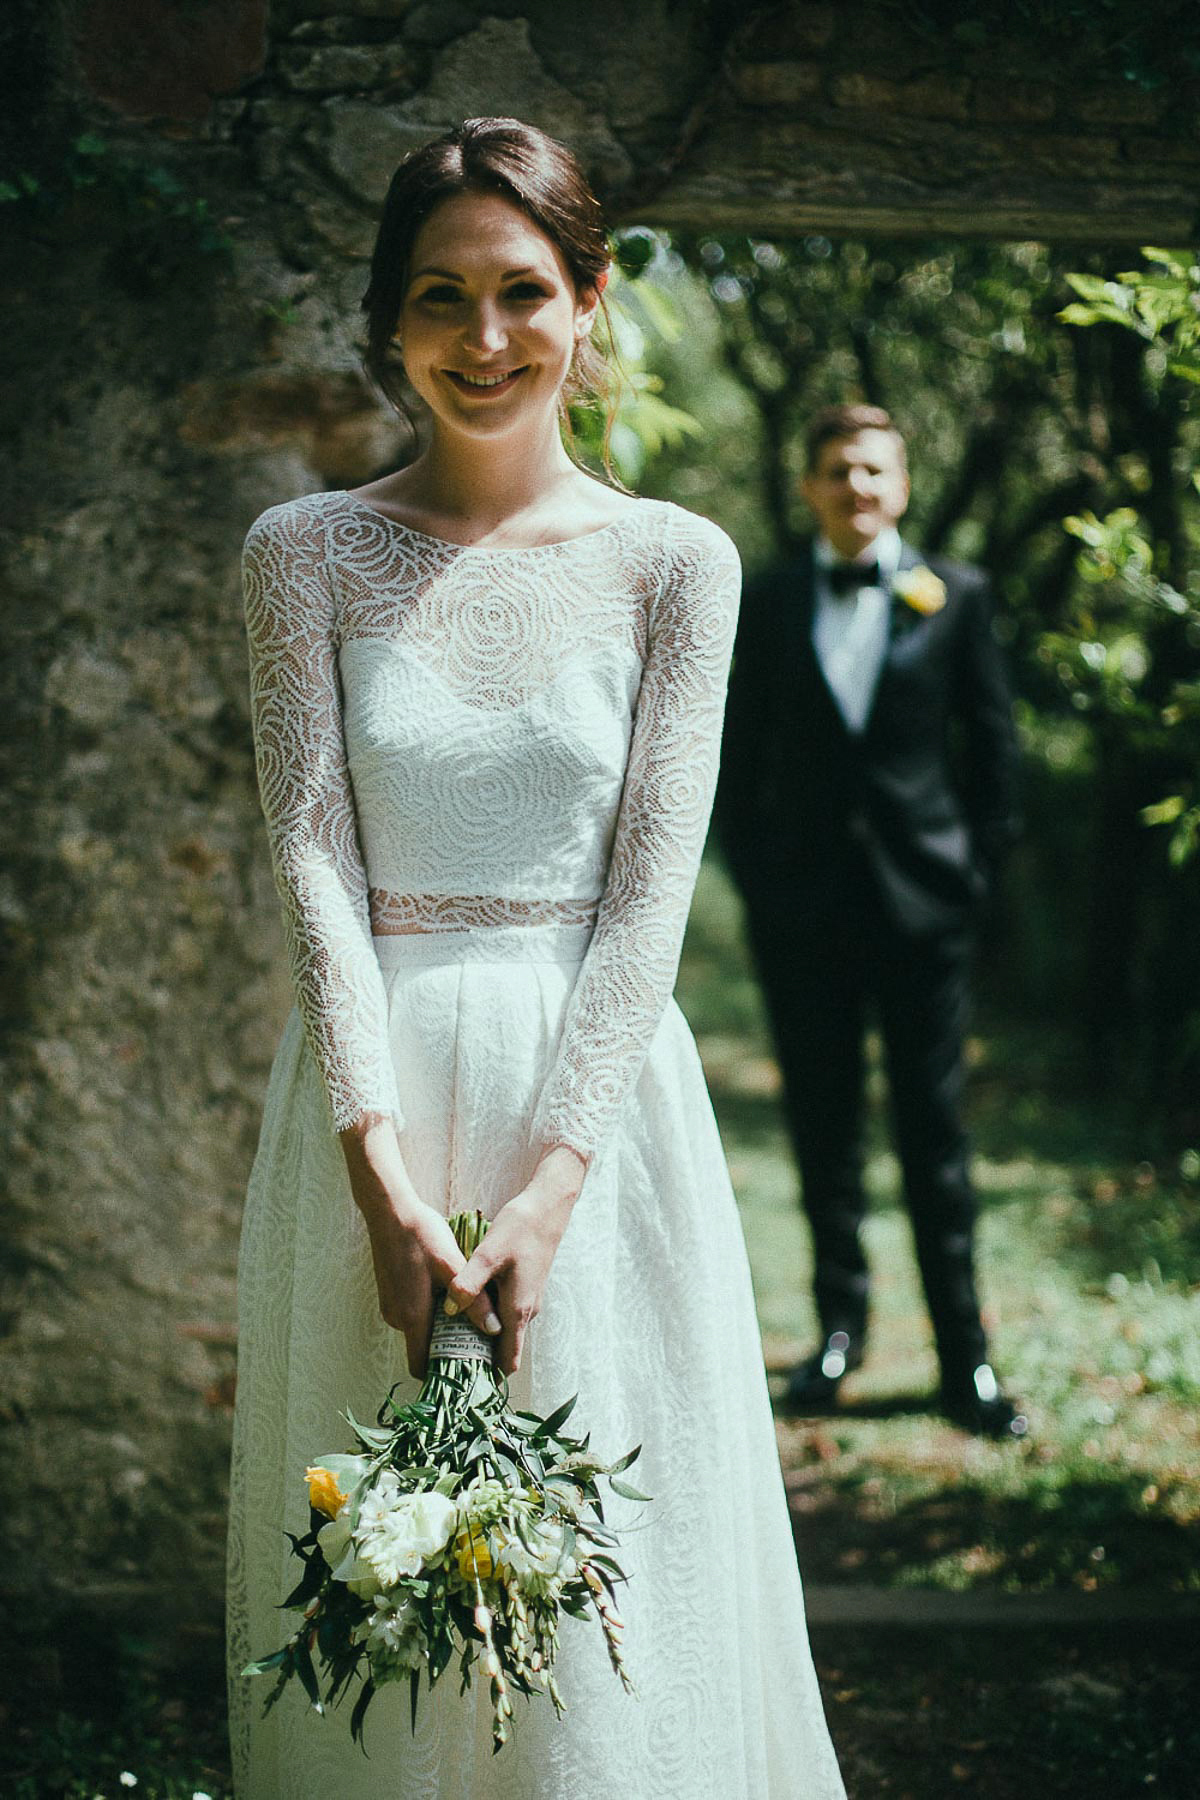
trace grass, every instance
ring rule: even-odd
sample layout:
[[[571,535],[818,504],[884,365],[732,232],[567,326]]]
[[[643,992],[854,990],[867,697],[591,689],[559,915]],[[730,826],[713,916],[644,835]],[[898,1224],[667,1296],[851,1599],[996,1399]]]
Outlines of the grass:
[[[871,1347],[866,1367],[844,1384],[845,1403],[832,1418],[816,1422],[777,1417],[781,1457],[797,1514],[800,1559],[807,1580],[950,1590],[1149,1587],[1172,1593],[1200,1591],[1196,1549],[1200,1502],[1200,1287],[1200,1195],[1191,1158],[1164,1176],[1142,1157],[1130,1125],[1073,1091],[1068,1055],[1050,1037],[1005,1027],[971,1039],[970,1119],[978,1149],[980,1278],[995,1361],[1031,1416],[1030,1438],[1021,1446],[972,1441],[931,1410],[937,1366],[883,1120],[881,1076],[872,1074],[874,1123],[865,1175],[873,1206],[866,1233],[874,1281]],[[741,942],[737,901],[717,866],[706,863],[681,972],[680,999],[697,1032],[745,1224],[769,1370],[779,1378],[814,1341],[815,1320],[808,1295],[809,1251],[779,1106],[778,1078]]]
[[[38,1620],[15,1621],[5,1634],[12,1675],[0,1707],[0,1791],[12,1800],[175,1800],[226,1800],[231,1792],[225,1713],[223,1658],[219,1631],[212,1629],[178,1638],[142,1638],[87,1616],[64,1619],[52,1633]]]
[[[1168,1615],[1200,1583],[1196,1525],[1200,1516],[1200,1156],[1158,1167],[1128,1122],[1080,1093],[1069,1055],[1048,1033],[991,1021],[971,1043],[970,1117],[979,1152],[981,1279],[997,1365],[1030,1410],[1031,1436],[1023,1446],[977,1443],[940,1420],[929,1406],[937,1372],[875,1083],[876,1117],[867,1171],[873,1206],[867,1236],[876,1285],[870,1356],[832,1419],[776,1419],[802,1569],[808,1584],[966,1594],[1082,1592],[1163,1596],[1164,1617],[1136,1627],[814,1626],[812,1640],[834,1735],[853,1800],[942,1800],[959,1792],[978,1800],[1118,1800],[1148,1793],[1177,1800],[1193,1793],[1200,1750],[1195,1622]],[[186,1638],[164,1622],[68,1619],[61,1615],[5,1627],[12,1680],[0,1705],[0,1790],[18,1800],[226,1800],[230,1792],[217,1621]],[[679,996],[699,1039],[739,1196],[753,1268],[768,1367],[775,1385],[813,1339],[808,1254],[759,999],[741,947],[738,906],[717,865],[705,865],[681,969]]]

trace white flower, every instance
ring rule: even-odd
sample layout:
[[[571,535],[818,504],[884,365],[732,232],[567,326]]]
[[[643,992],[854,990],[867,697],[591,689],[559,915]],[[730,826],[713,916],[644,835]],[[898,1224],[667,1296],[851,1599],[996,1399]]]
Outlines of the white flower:
[[[577,1571],[575,1556],[566,1553],[564,1532],[561,1524],[552,1520],[542,1520],[531,1531],[532,1545],[527,1545],[516,1533],[505,1540],[500,1559],[505,1571],[515,1578],[526,1591],[554,1596]]]
[[[211,1796],[202,1791],[198,1790],[193,1792],[191,1800],[211,1800]]]
[[[401,1493],[397,1476],[390,1470],[385,1470],[374,1484],[363,1496],[360,1505],[357,1529],[360,1534],[374,1530],[390,1513]]]
[[[376,1680],[389,1679],[423,1665],[426,1643],[415,1609],[408,1598],[378,1593],[374,1598],[374,1612],[354,1629],[353,1642],[365,1643]]]
[[[404,1520],[400,1518],[388,1518],[364,1542],[362,1548],[363,1558],[375,1572],[384,1587],[390,1587],[396,1584],[402,1576],[413,1576],[419,1572],[422,1560],[421,1553],[409,1541]]]
[[[394,1488],[390,1506],[375,1506],[365,1518],[366,1504],[360,1511],[358,1527],[355,1536],[361,1557],[376,1573],[384,1586],[392,1586],[403,1576],[417,1574],[425,1561],[443,1548],[450,1535],[456,1516],[455,1504],[445,1496],[434,1491],[400,1495]]]
[[[454,1502],[444,1495],[434,1491],[426,1491],[409,1496],[409,1515],[414,1538],[426,1555],[432,1555],[442,1548],[448,1540],[455,1521],[456,1509]]]
[[[131,1772],[126,1770],[121,1772],[118,1777],[120,1785],[127,1788],[132,1788],[138,1786],[138,1779],[136,1775]]]
[[[377,1579],[371,1566],[362,1559],[350,1526],[350,1503],[346,1502],[336,1517],[318,1531],[318,1545],[334,1579],[347,1582],[353,1592],[367,1598],[377,1587]]]

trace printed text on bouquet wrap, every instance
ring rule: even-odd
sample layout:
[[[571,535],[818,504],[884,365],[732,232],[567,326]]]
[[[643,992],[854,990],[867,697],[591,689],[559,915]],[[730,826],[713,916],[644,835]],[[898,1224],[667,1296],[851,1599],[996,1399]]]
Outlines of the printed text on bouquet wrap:
[[[464,1358],[492,1363],[494,1354],[493,1340],[464,1315],[447,1315],[440,1303],[436,1311],[429,1352],[430,1359]]]

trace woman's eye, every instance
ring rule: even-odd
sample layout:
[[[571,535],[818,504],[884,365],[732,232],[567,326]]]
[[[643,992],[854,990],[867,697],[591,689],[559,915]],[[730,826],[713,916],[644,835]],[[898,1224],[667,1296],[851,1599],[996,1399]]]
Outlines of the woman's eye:
[[[431,302],[442,303],[456,301],[460,296],[458,290],[446,283],[425,289],[419,297],[422,302]]]
[[[524,282],[515,285],[506,291],[509,297],[520,300],[537,300],[548,298],[546,290],[539,284],[532,282]]]

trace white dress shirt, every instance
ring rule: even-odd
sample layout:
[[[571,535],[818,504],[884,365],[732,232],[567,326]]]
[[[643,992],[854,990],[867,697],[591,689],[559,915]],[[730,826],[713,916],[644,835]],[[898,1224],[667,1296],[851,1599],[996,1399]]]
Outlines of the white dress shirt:
[[[840,560],[826,537],[818,538],[815,548],[815,602],[811,637],[820,666],[848,729],[856,735],[864,730],[887,652],[890,626],[891,586],[899,567],[901,540],[896,528],[884,529],[855,560],[868,564],[879,562],[880,583],[842,595],[834,595],[827,571]]]

